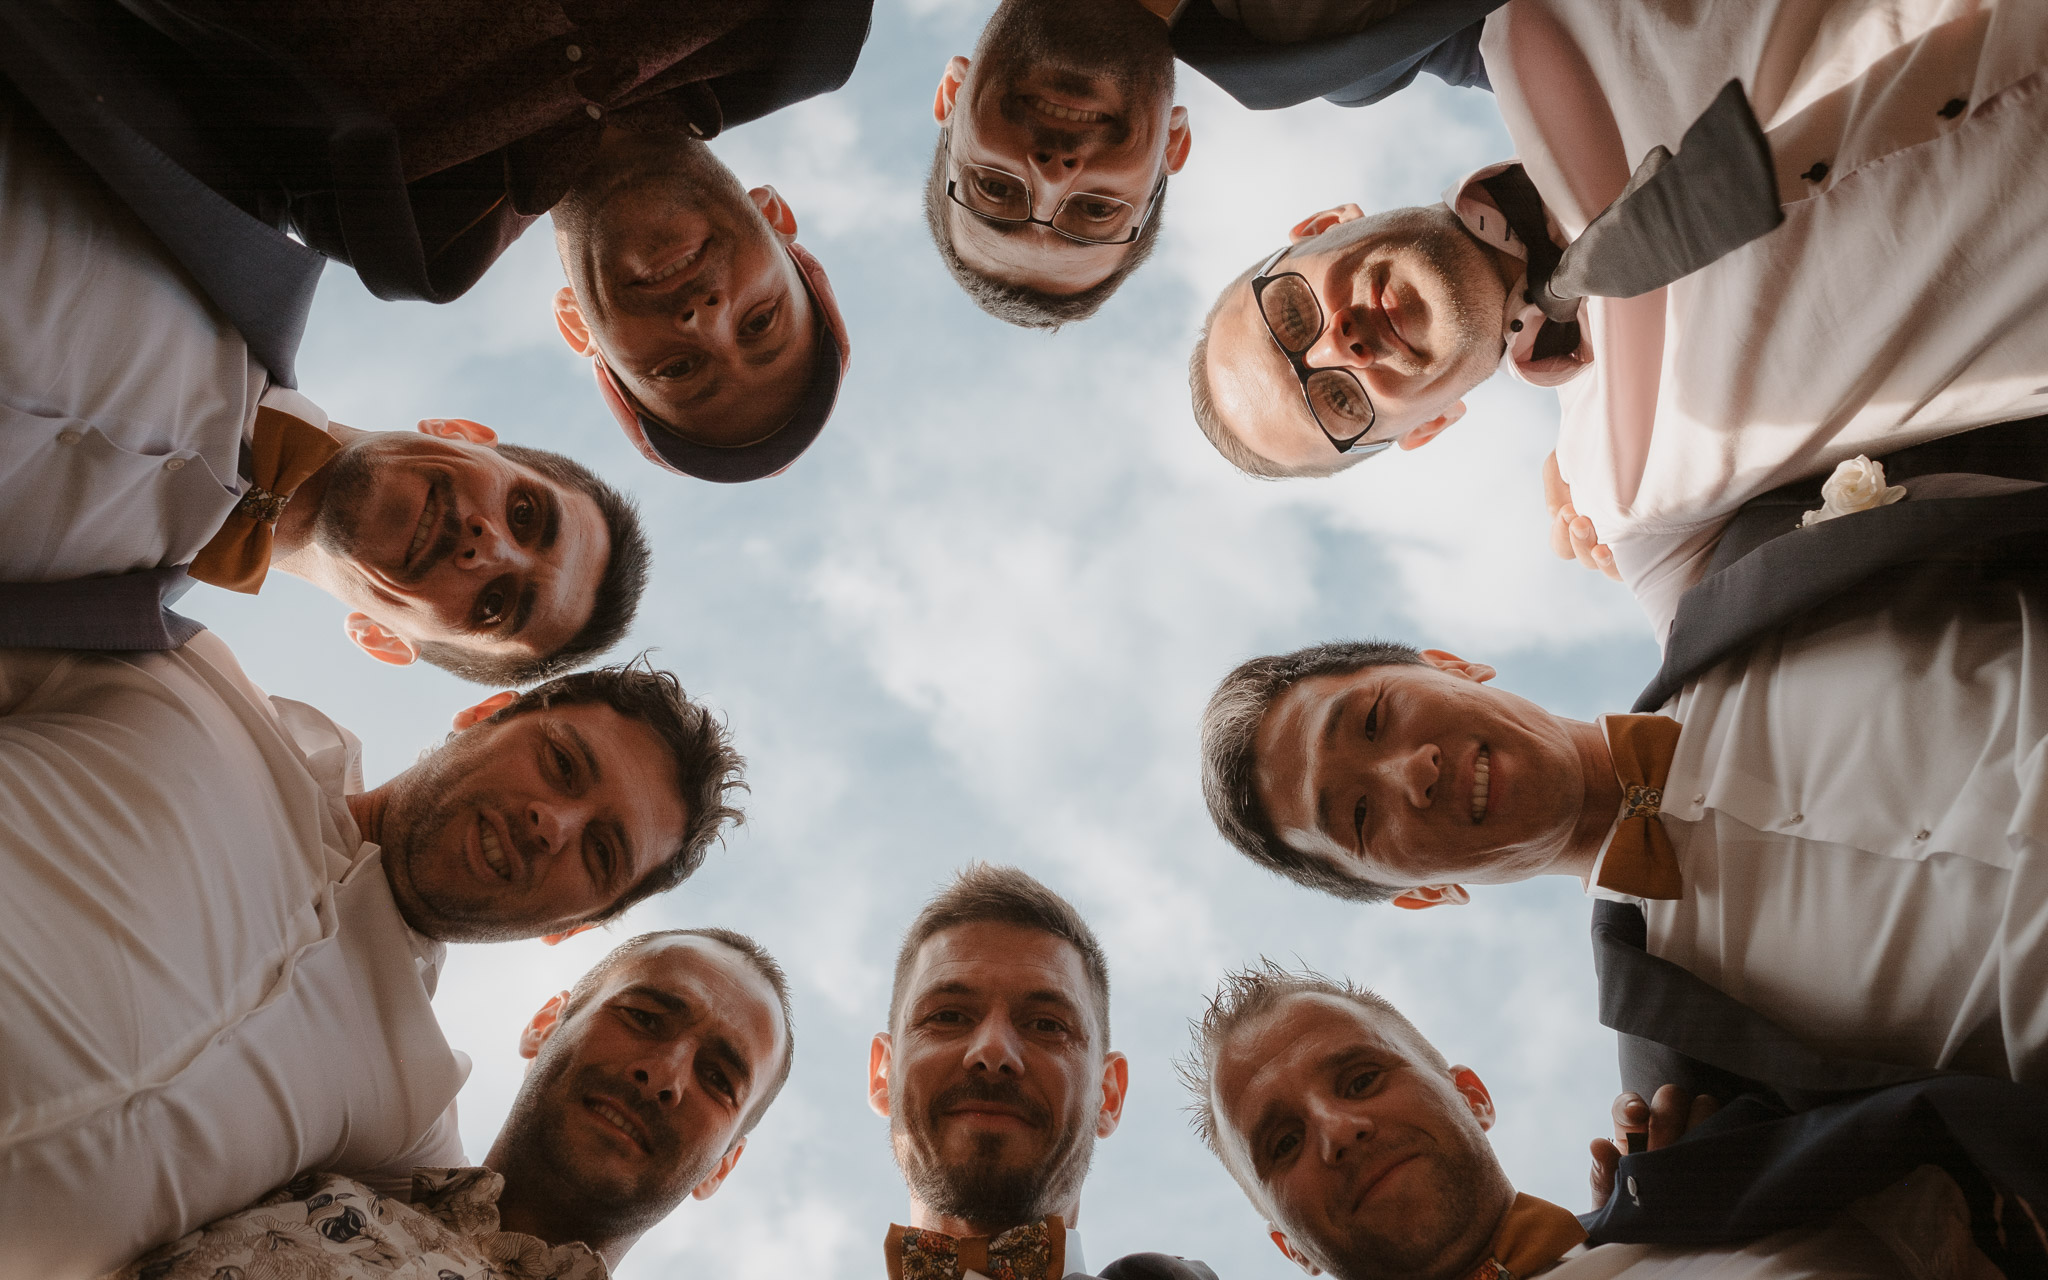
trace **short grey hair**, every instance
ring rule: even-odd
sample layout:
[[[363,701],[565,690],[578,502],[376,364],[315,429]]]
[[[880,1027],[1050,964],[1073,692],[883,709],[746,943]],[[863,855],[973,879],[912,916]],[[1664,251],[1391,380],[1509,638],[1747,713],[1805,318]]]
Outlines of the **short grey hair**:
[[[1297,682],[1320,675],[1343,675],[1380,665],[1425,665],[1417,649],[1390,640],[1324,642],[1286,654],[1248,659],[1225,676],[1209,699],[1201,721],[1202,790],[1208,811],[1222,837],[1256,863],[1303,885],[1346,899],[1365,902],[1386,902],[1401,889],[1351,877],[1287,845],[1279,836],[1256,793],[1256,741],[1260,726],[1276,700]]]
[[[1217,315],[1240,288],[1247,288],[1263,259],[1249,266],[1221,291],[1206,315],[1190,357],[1188,373],[1193,418],[1210,442],[1231,465],[1246,475],[1260,479],[1322,478],[1341,473],[1372,455],[1354,453],[1334,454],[1328,462],[1298,466],[1283,465],[1267,458],[1247,446],[1224,420],[1215,404],[1208,377],[1207,354],[1211,328]]]
[[[1181,1080],[1194,1097],[1187,1108],[1193,1128],[1202,1141],[1230,1167],[1222,1149],[1213,1092],[1215,1068],[1224,1047],[1240,1028],[1277,1007],[1283,1001],[1299,994],[1321,994],[1351,1002],[1392,1025],[1418,1051],[1429,1066],[1448,1073],[1450,1062],[1393,1004],[1380,995],[1345,978],[1332,978],[1312,969],[1289,970],[1263,955],[1256,963],[1225,975],[1199,1019],[1190,1020],[1192,1043],[1188,1054],[1174,1064]]]

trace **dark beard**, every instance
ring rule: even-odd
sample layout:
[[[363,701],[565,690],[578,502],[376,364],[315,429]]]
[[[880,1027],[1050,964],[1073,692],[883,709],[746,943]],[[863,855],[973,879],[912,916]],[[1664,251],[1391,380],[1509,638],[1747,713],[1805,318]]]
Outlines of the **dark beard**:
[[[1004,0],[983,30],[974,56],[981,76],[1007,100],[1022,77],[1034,72],[1053,90],[1083,95],[1093,92],[1092,79],[1114,83],[1131,110],[1152,101],[1170,98],[1174,84],[1174,59],[1165,24],[1131,0]],[[1121,142],[1128,133],[1129,121],[1119,118],[1109,133],[1111,143]],[[1060,146],[1061,131],[1047,128],[1048,142]]]
[[[1037,1220],[1077,1198],[1093,1157],[1094,1132],[1084,1120],[1072,1123],[1040,1161],[1021,1168],[1000,1165],[1006,1141],[1001,1135],[982,1134],[968,1163],[947,1167],[936,1149],[937,1114],[965,1100],[999,1102],[1027,1109],[1027,1119],[1039,1124],[1049,1123],[1049,1117],[1026,1099],[1016,1085],[1007,1081],[987,1082],[972,1078],[939,1095],[915,1119],[905,1114],[893,1128],[901,1140],[891,1144],[911,1193],[930,1210],[975,1224],[991,1234]]]
[[[311,534],[313,544],[336,559],[355,562],[362,535],[361,515],[376,494],[383,466],[369,447],[347,447],[331,461],[320,509]],[[418,583],[429,570],[452,555],[461,536],[460,518],[452,498],[452,486],[446,472],[435,471],[429,483],[441,508],[441,522],[412,572],[394,575],[400,582]]]
[[[1491,1159],[1490,1148],[1484,1156],[1474,1151],[1451,1152],[1438,1173],[1436,1203],[1440,1206],[1439,1229],[1432,1237],[1394,1240],[1369,1230],[1354,1230],[1340,1240],[1324,1241],[1294,1237],[1311,1259],[1335,1280],[1431,1280],[1468,1274],[1479,1262],[1491,1231],[1479,1239],[1480,1256],[1458,1258],[1457,1252],[1471,1252],[1468,1236],[1481,1215],[1482,1196],[1489,1182],[1505,1186],[1505,1176]]]
[[[420,861],[458,814],[477,804],[480,795],[465,784],[479,771],[476,757],[485,751],[480,734],[466,733],[455,736],[392,782],[393,792],[382,827],[382,857],[399,911],[412,929],[443,942],[489,942],[517,940],[533,936],[532,929],[495,918],[492,914],[430,896],[419,884]],[[492,807],[489,796],[483,796],[484,808]],[[522,850],[522,856],[533,857],[532,850]]]

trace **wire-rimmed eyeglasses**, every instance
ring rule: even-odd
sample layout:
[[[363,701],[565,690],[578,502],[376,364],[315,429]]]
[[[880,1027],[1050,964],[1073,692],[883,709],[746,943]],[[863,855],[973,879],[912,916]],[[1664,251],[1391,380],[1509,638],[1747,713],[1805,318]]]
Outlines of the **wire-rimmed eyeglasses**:
[[[1319,429],[1339,453],[1355,452],[1366,458],[1391,447],[1390,439],[1360,445],[1376,422],[1376,410],[1361,380],[1348,369],[1310,367],[1302,357],[1322,335],[1327,321],[1316,295],[1302,274],[1291,272],[1269,274],[1293,246],[1278,251],[1262,264],[1251,280],[1252,295],[1271,337],[1296,374],[1306,404]]]
[[[947,195],[954,203],[985,219],[1002,223],[1046,225],[1064,238],[1086,244],[1124,245],[1137,239],[1163,192],[1166,176],[1163,172],[1142,209],[1116,197],[1086,192],[1071,192],[1060,200],[1050,219],[1035,218],[1029,183],[1016,175],[989,165],[959,163],[947,184]]]

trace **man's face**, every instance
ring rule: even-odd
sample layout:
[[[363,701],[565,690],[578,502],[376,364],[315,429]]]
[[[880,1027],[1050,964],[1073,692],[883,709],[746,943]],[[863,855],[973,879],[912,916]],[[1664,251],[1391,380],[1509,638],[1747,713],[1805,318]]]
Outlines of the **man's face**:
[[[1190,142],[1185,109],[1173,106],[1173,61],[1165,25],[1131,0],[1006,0],[986,26],[974,61],[953,58],[940,82],[934,114],[949,127],[949,174],[962,165],[986,166],[1022,178],[1030,191],[1032,217],[1048,220],[1069,193],[1111,197],[1145,214],[1160,180],[1183,165]],[[1096,245],[1069,240],[1046,226],[991,222],[948,200],[945,209],[958,257],[983,275],[1058,295],[1081,293],[1109,276],[1131,250],[1130,244]]]
[[[1323,329],[1303,356],[1309,367],[1348,369],[1361,381],[1378,414],[1365,442],[1400,439],[1423,427],[1403,444],[1419,445],[1462,412],[1461,396],[1491,375],[1502,355],[1501,324],[1507,289],[1499,262],[1440,204],[1364,216],[1352,205],[1312,218],[1295,228],[1295,245],[1270,271],[1299,273],[1308,283],[1322,312]],[[1248,280],[1231,288],[1212,318],[1206,355],[1210,395],[1223,421],[1252,451],[1282,466],[1330,465],[1338,457],[1304,404],[1299,381],[1268,329]],[[1315,328],[1314,314],[1293,317],[1304,336]]]
[[[333,462],[312,536],[318,584],[415,649],[423,642],[441,642],[484,653],[553,654],[587,623],[610,552],[609,532],[593,499],[506,458],[489,442],[496,437],[476,424],[427,422],[420,433],[382,432],[355,436]]]
[[[1484,686],[1492,671],[1431,650],[1428,665],[1387,665],[1300,680],[1272,702],[1256,733],[1254,781],[1257,797],[1283,841],[1345,875],[1399,887],[1457,882],[1505,883],[1537,874],[1568,846],[1586,793],[1582,760],[1564,722],[1525,698]]]
[[[1106,1054],[1097,1037],[1094,1003],[1081,957],[1071,943],[1039,930],[1001,923],[970,923],[935,934],[919,951],[893,1035],[876,1038],[870,1093],[890,1118],[894,1154],[914,1195],[932,1210],[997,1230],[1055,1212],[1078,1195],[1097,1138],[1113,1131],[1122,1097],[1106,1093],[1105,1076],[1121,1066],[1121,1055]]]
[[[591,1239],[629,1238],[666,1216],[693,1188],[708,1196],[730,1163],[755,1100],[772,1087],[788,1048],[776,994],[765,977],[743,955],[712,939],[690,936],[657,939],[624,961],[581,1006],[565,1013],[552,1001],[527,1035],[535,1056],[493,1154],[505,1177],[539,1186],[565,1222],[579,1223]]]
[[[702,143],[667,135],[611,131],[599,159],[554,214],[558,247],[573,297],[556,303],[566,336],[581,350],[593,346],[635,401],[668,427],[693,442],[732,447],[758,442],[781,428],[792,416],[809,380],[818,337],[812,300],[786,247],[796,233],[794,216],[771,187],[745,192]]]
[[[1348,1000],[1320,993],[1299,993],[1235,1032],[1218,1056],[1212,1085],[1223,1157],[1294,1257],[1347,1280],[1424,1280],[1462,1275],[1478,1261],[1513,1193],[1484,1135],[1493,1113],[1487,1090],[1468,1069],[1436,1067],[1404,1034],[1377,1026],[1371,1012]]]
[[[532,710],[467,729],[392,782],[382,825],[385,866],[403,915],[418,931],[445,941],[498,941],[561,932],[603,913],[682,844],[687,808],[677,793],[675,756],[649,726],[600,704],[575,704]]]

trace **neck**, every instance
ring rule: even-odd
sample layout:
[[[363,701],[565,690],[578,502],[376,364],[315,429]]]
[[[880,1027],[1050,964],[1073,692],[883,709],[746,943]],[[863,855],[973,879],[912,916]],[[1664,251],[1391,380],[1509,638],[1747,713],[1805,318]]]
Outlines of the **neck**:
[[[956,1237],[977,1236],[993,1237],[1024,1223],[1012,1221],[989,1222],[972,1220],[936,1211],[913,1194],[910,1200],[910,1225],[920,1229],[939,1231]],[[1065,1228],[1078,1229],[1079,1197],[1077,1193],[1068,1204],[1047,1209],[1046,1214],[1060,1217]]]
[[[1579,815],[1566,848],[1552,868],[1552,873],[1577,875],[1582,880],[1590,876],[1596,857],[1620,809],[1623,795],[1604,734],[1596,723],[1566,720],[1565,725],[1580,758],[1584,790]]]
[[[382,826],[389,802],[389,784],[372,790],[351,794],[344,797],[352,817],[358,825],[360,838],[365,842],[383,845]]]
[[[312,553],[313,534],[323,508],[334,467],[341,455],[337,454],[298,487],[274,526],[271,568],[305,578]],[[324,430],[346,449],[355,439],[371,434],[331,421]]]
[[[564,1219],[562,1199],[544,1194],[523,1180],[508,1175],[498,1201],[499,1231],[529,1235],[553,1247],[578,1242],[601,1256],[608,1270],[615,1272],[642,1232],[600,1238],[583,1224]],[[485,1160],[485,1166],[501,1173],[511,1164],[502,1133]]]

